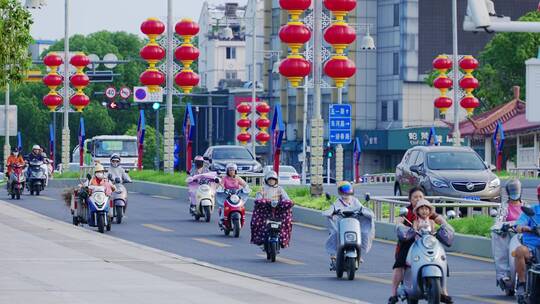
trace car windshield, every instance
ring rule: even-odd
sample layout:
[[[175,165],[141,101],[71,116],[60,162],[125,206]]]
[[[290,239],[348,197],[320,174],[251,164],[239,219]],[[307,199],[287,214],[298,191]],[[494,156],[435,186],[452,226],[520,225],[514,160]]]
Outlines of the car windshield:
[[[217,160],[221,159],[252,160],[253,158],[252,156],[247,149],[239,148],[221,148],[219,149],[214,149],[212,157],[213,159]]]
[[[280,169],[280,174],[281,172],[292,173],[296,173],[296,171],[294,167],[290,166],[280,166],[279,171]]]
[[[427,154],[427,167],[432,170],[485,170],[486,166],[476,153],[468,152],[432,152]]]
[[[100,157],[110,157],[114,153],[116,153],[123,157],[127,157],[132,156],[132,157],[137,156],[137,144],[135,140],[101,140],[95,142],[95,156]]]

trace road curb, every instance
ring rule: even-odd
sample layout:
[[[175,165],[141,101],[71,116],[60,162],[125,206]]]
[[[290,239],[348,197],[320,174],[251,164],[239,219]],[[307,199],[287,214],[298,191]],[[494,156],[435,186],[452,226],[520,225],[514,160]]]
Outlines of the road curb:
[[[491,244],[491,240],[485,237],[456,234],[453,246],[447,251],[460,253],[487,258],[492,258]],[[132,181],[134,182],[126,185],[129,191],[133,191],[150,195],[160,195],[187,202],[185,192],[188,187],[161,184],[152,182],[142,181]],[[298,206],[294,206],[293,217],[294,221],[310,225],[322,227],[326,227],[327,223],[326,218],[321,215],[321,211]],[[376,222],[376,238],[391,241],[396,241],[395,225],[382,222]],[[56,179],[49,181],[49,186],[56,188],[70,187],[78,184],[78,180],[74,179]],[[246,204],[247,211],[252,211],[254,203],[250,198]]]

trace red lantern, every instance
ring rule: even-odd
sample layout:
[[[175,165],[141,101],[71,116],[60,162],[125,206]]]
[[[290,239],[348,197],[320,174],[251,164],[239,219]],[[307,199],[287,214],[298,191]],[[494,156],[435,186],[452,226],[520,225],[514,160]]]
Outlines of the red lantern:
[[[160,46],[156,44],[149,44],[145,46],[140,50],[140,56],[151,64],[155,64],[160,61],[164,58],[166,54],[164,49]]]
[[[353,61],[344,56],[335,56],[328,60],[324,66],[324,70],[325,74],[334,79],[337,87],[339,88],[343,87],[347,79],[351,77],[355,74],[356,67]]]
[[[299,22],[290,22],[285,25],[280,29],[279,34],[281,41],[285,43],[290,47],[293,54],[298,53],[300,48],[304,43],[308,42],[311,36],[311,32],[303,23]]]
[[[74,66],[79,69],[83,69],[85,67],[90,63],[90,59],[83,53],[76,53],[70,60],[70,64]]]
[[[178,35],[182,36],[186,36],[190,38],[189,39],[193,36],[197,35],[199,32],[199,25],[195,22],[190,19],[186,18],[184,19],[183,19],[175,25],[175,31]]]
[[[470,73],[475,69],[478,67],[479,63],[474,57],[470,56],[464,56],[459,62],[459,64],[460,68],[464,70],[466,73]]]
[[[260,113],[269,113],[270,111],[270,107],[267,103],[263,102],[260,102],[256,107],[257,112]]]
[[[449,98],[445,96],[442,96],[435,99],[434,106],[439,109],[441,114],[445,114],[448,109],[452,106],[452,99]]]
[[[477,88],[478,88],[479,84],[478,80],[472,76],[465,76],[460,80],[459,85],[462,88],[468,93]]]
[[[242,118],[237,121],[237,126],[241,128],[246,128],[246,129],[251,127],[251,120],[246,118]]]
[[[452,62],[447,55],[440,55],[434,59],[432,64],[435,69],[441,70],[441,72],[445,72],[449,69],[452,68]]]
[[[279,4],[282,9],[290,11],[303,11],[309,8],[311,4],[311,0],[279,0]]]
[[[198,49],[192,45],[190,44],[183,44],[175,50],[175,58],[183,63],[185,67],[189,67],[193,61],[197,60],[200,54]]]
[[[60,66],[63,62],[62,58],[60,56],[53,52],[49,53],[43,58],[44,65],[51,67],[56,67]]]
[[[302,79],[310,73],[311,67],[310,63],[307,60],[300,56],[290,56],[282,61],[279,67],[280,74],[287,78],[291,83],[292,87],[297,87],[300,83]]]
[[[239,113],[246,114],[250,113],[251,111],[251,106],[249,104],[245,103],[242,103],[238,105],[236,109]]]
[[[251,140],[251,136],[250,134],[246,132],[247,133],[241,133],[237,135],[237,140],[242,143],[245,143],[250,141]]]
[[[270,127],[271,122],[270,121],[269,119],[265,118],[260,118],[256,120],[256,124],[259,129],[267,128]]]
[[[57,89],[55,88],[62,84],[63,78],[62,76],[56,73],[49,73],[51,74],[47,74],[43,79],[43,83],[47,86],[52,90]]]
[[[43,97],[43,104],[48,107],[51,112],[54,112],[56,108],[62,104],[63,100],[61,96],[55,93],[53,94],[49,94]]]
[[[323,2],[326,8],[330,11],[335,15],[337,20],[342,20],[344,15],[349,12],[353,10],[356,6],[356,0],[324,0]]]
[[[165,29],[165,24],[156,18],[149,18],[143,22],[140,27],[141,31],[142,32],[150,38],[152,42],[158,36],[164,33]]]
[[[356,38],[356,33],[354,29],[343,22],[336,22],[327,28],[324,33],[324,37],[325,41],[332,45],[336,49],[336,53],[342,54],[344,49],[350,44],[354,42]]]
[[[461,107],[462,107],[466,110],[468,115],[470,115],[473,113],[474,109],[478,107],[480,104],[478,100],[478,99],[473,96],[467,96],[462,99],[461,99],[460,103]]]
[[[89,77],[85,74],[81,74],[83,73],[79,74],[76,74],[70,77],[70,81],[73,86],[77,89],[82,89],[87,86],[88,86],[89,82]]]
[[[150,92],[158,92],[160,88],[159,88],[163,83],[165,81],[165,77],[162,72],[161,72],[156,69],[149,69],[145,71],[140,75],[140,81],[143,85],[147,86]]]
[[[444,92],[445,92],[450,88],[452,87],[453,83],[451,79],[446,76],[441,75],[435,79],[433,83],[434,87]]]
[[[84,94],[76,94],[72,96],[70,100],[70,104],[78,111],[76,112],[82,112],[83,109],[88,105],[90,101],[89,97]]]
[[[192,89],[193,87],[198,85],[199,81],[199,77],[196,73],[191,70],[182,70],[181,72],[176,75],[175,80],[176,84],[181,88],[183,89],[184,93],[188,94]]]
[[[259,132],[256,136],[256,140],[262,144],[264,144],[270,140],[270,135],[266,132]]]

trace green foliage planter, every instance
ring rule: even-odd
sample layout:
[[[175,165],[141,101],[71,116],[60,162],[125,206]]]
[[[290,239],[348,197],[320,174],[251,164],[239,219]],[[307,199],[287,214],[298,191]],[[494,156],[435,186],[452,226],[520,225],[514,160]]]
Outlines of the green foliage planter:
[[[145,170],[141,171],[131,171],[129,174],[132,179],[136,180],[152,182],[180,186],[185,186],[187,185],[186,181],[187,175],[185,172],[175,172],[172,174],[165,173],[161,171]]]
[[[490,229],[494,222],[494,218],[487,216],[472,216],[474,217],[469,217],[450,220],[448,221],[451,226],[455,229],[456,233],[471,235],[481,236],[490,238]]]

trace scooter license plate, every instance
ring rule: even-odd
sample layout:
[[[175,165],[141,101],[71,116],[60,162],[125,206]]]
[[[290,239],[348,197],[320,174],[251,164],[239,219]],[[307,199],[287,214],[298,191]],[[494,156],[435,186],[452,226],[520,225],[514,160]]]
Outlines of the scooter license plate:
[[[275,223],[273,223],[270,225],[272,229],[278,229],[279,228],[279,224]]]
[[[480,197],[478,196],[466,196],[462,198],[464,199],[471,200],[480,201]]]

